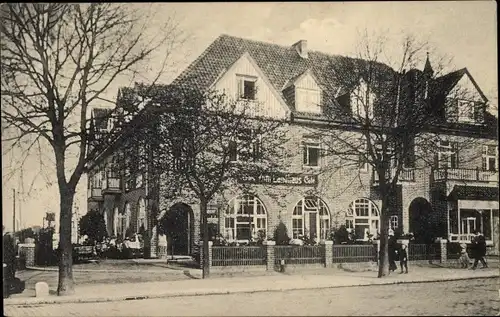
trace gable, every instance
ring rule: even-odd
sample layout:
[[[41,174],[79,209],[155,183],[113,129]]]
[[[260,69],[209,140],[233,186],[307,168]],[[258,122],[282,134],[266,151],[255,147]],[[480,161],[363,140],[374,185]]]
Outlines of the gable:
[[[256,102],[257,104],[256,115],[272,118],[285,118],[288,112],[288,108],[279,93],[277,92],[249,54],[245,53],[232,65],[224,72],[223,72],[212,86],[212,88],[218,91],[223,91],[231,98],[238,99],[239,87],[239,78],[250,78],[255,80],[256,92]]]
[[[310,71],[307,71],[295,81],[295,87],[298,88],[305,89],[314,90],[318,91],[321,90],[317,82],[313,76],[312,75]]]
[[[462,99],[480,102],[488,102],[470,74],[466,71],[465,73],[451,90],[448,94],[447,97],[455,99]]]

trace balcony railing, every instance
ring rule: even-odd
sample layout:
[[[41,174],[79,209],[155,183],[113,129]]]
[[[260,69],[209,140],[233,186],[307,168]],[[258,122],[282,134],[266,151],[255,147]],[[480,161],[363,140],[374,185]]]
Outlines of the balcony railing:
[[[100,188],[89,188],[88,191],[88,195],[87,197],[91,199],[98,200],[102,199],[102,189]]]
[[[438,169],[434,171],[434,180],[438,181],[441,180],[459,180],[463,181],[466,180],[470,181],[489,182],[498,182],[498,171],[489,171],[477,169],[449,169],[445,168],[443,169]]]
[[[103,192],[106,193],[117,193],[121,192],[121,179],[119,178],[115,178],[109,177],[104,181],[104,185]]]
[[[412,182],[415,181],[415,170],[412,168],[402,168],[398,176],[398,182],[404,181],[408,182]],[[394,167],[393,169],[387,170],[386,173],[386,179],[390,181],[391,181],[394,176],[395,176],[396,170]],[[379,176],[378,174],[375,170],[373,174],[374,178],[374,182],[377,183],[379,182]]]

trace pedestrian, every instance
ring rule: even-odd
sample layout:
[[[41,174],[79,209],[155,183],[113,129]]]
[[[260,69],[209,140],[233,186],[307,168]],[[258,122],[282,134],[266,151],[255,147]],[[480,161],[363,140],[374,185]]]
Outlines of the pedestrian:
[[[389,264],[389,270],[393,272],[397,269],[396,261],[397,255],[397,241],[394,235],[394,234],[393,230],[389,230],[388,252]]]
[[[486,241],[484,237],[481,232],[477,231],[476,230],[476,234],[473,239],[474,257],[474,263],[472,268],[474,271],[477,267],[479,260],[482,264],[482,268],[487,268],[488,266],[484,258],[486,254]]]
[[[470,264],[470,259],[467,252],[467,244],[463,243],[461,243],[460,246],[461,250],[460,251],[460,255],[459,262],[461,266],[461,268],[468,268]]]
[[[401,270],[400,274],[405,273],[407,274],[408,272],[408,264],[407,266],[408,258],[407,249],[407,245],[403,243],[401,246],[400,252],[399,253],[399,257]],[[406,270],[404,271],[403,271],[403,267]]]

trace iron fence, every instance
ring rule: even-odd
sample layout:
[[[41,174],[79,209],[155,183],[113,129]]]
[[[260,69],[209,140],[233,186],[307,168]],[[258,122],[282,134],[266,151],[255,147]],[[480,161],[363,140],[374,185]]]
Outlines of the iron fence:
[[[216,266],[257,265],[266,265],[266,251],[265,247],[261,246],[214,246],[212,249],[212,266]]]
[[[416,244],[410,243],[408,249],[408,258],[410,261],[419,260],[439,260],[441,256],[441,249],[440,244]]]
[[[275,256],[275,263],[279,264],[281,260],[285,260],[285,264],[320,264],[324,263],[324,246],[316,245],[312,246],[277,246],[274,248]]]
[[[333,263],[343,263],[360,262],[364,262],[377,261],[377,245],[333,245]]]

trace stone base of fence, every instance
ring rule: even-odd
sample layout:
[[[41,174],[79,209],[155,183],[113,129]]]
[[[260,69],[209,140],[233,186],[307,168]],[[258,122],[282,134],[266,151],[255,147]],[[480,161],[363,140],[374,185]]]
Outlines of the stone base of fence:
[[[440,242],[440,246],[441,252],[440,251],[441,258],[441,262],[444,263],[447,261],[447,240],[443,239],[442,239],[438,242]]]

